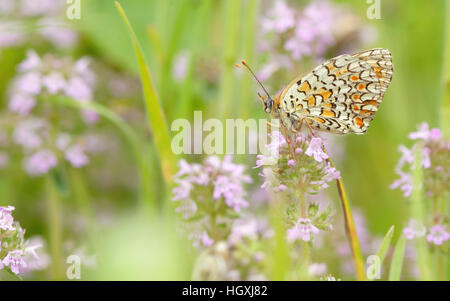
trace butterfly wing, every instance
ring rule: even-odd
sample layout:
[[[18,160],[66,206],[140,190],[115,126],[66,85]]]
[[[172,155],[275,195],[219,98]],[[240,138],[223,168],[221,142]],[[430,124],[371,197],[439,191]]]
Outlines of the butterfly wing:
[[[305,120],[314,128],[335,133],[354,133],[361,134],[365,133],[373,118],[391,81],[393,70],[391,53],[386,49],[377,48],[350,55],[345,54],[331,59],[320,65],[300,80],[292,82],[282,93],[280,97],[281,110],[287,112],[291,120]]]

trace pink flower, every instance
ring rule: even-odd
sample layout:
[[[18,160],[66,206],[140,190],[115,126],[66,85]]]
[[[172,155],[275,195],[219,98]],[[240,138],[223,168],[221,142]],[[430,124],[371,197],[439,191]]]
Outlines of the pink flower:
[[[210,197],[213,201],[217,201],[223,199],[226,205],[232,208],[238,213],[243,207],[247,207],[248,203],[244,200],[245,192],[243,184],[251,182],[251,178],[244,174],[244,166],[236,164],[231,162],[231,156],[226,156],[222,162],[217,156],[211,156],[206,159],[202,165],[198,164],[189,164],[183,160],[180,161],[180,170],[175,177],[175,182],[179,185],[173,189],[174,196],[173,200],[175,201],[188,199],[192,191],[197,188],[202,191],[206,190],[196,186],[203,186],[212,185],[212,195],[202,197]]]
[[[287,186],[283,184],[279,185],[275,190],[276,191],[285,191],[287,188]]]
[[[204,232],[203,233],[201,237],[202,244],[207,247],[211,246],[214,242],[214,240],[210,238],[206,231]]]
[[[0,15],[7,15],[14,11],[15,5],[15,0],[0,0]]]
[[[17,228],[14,227],[14,219],[11,214],[11,213],[15,208],[12,206],[8,206],[6,207],[0,207],[0,229],[4,230],[5,231],[13,231]]]
[[[37,95],[41,92],[42,82],[42,78],[39,72],[28,72],[21,75],[17,78],[16,79],[14,83],[14,90],[23,93],[27,95]]]
[[[291,28],[295,25],[294,10],[291,8],[283,1],[278,0],[275,3],[274,7],[269,10],[268,16],[262,19],[261,22],[262,29],[266,32],[273,31],[277,33],[282,33]]]
[[[321,162],[325,159],[329,159],[327,154],[323,152],[322,145],[322,140],[319,138],[312,138],[308,147],[306,151],[305,152],[306,155],[310,156],[314,156],[314,158],[317,162]]]
[[[24,168],[27,173],[32,176],[38,176],[47,173],[49,170],[57,165],[57,160],[54,154],[49,150],[44,149],[37,152],[25,159],[24,164]]]
[[[427,241],[436,245],[441,245],[445,242],[450,239],[450,233],[447,232],[445,227],[442,225],[435,225],[429,230],[429,234],[427,236]]]
[[[397,169],[401,169],[404,165],[406,163],[407,163],[411,164],[414,160],[414,156],[413,151],[412,149],[408,149],[406,146],[402,145],[401,144],[398,148],[402,155],[397,165]]]
[[[43,78],[42,82],[50,94],[55,94],[65,89],[67,84],[63,76],[58,72],[53,72]]]
[[[327,267],[325,263],[311,263],[308,268],[308,274],[312,276],[319,276],[323,275],[327,273]]]
[[[78,39],[78,35],[75,31],[70,28],[63,22],[51,20],[44,19],[39,22],[40,28],[40,34],[47,40],[57,47],[62,48],[68,48],[73,47],[77,43]]]
[[[5,266],[9,266],[12,272],[16,274],[19,274],[21,269],[27,267],[26,263],[23,259],[23,251],[19,250],[15,250],[9,252],[2,262]]]
[[[35,149],[41,146],[43,142],[42,136],[46,134],[47,123],[43,119],[35,118],[29,118],[20,122],[16,127],[13,133],[13,138],[14,142],[21,145],[26,149]]]
[[[400,175],[400,179],[399,179],[395,181],[390,185],[390,189],[395,189],[399,187],[404,192],[403,197],[407,197],[411,194],[413,186],[412,183],[412,176],[410,173],[406,173],[400,170],[396,172]]]
[[[295,59],[299,59],[303,56],[314,54],[317,57],[322,57],[327,49],[335,43],[335,40],[332,33],[333,31],[334,21],[336,18],[336,8],[326,1],[316,1],[309,4],[298,19],[295,28],[295,34],[287,40],[284,46],[286,50],[291,52],[292,57]]]
[[[324,169],[325,173],[326,173],[323,179],[327,182],[331,182],[332,180],[339,179],[341,178],[340,173],[336,168],[331,166],[329,162],[328,164]]]
[[[404,235],[406,239],[410,240],[414,239],[415,235],[414,229],[411,228],[411,227],[407,227],[403,229],[403,235]]]
[[[75,145],[67,149],[65,153],[65,158],[73,167],[78,168],[82,167],[89,163],[89,158],[84,152],[83,148],[79,145]]]
[[[90,87],[82,78],[78,77],[72,77],[69,81],[67,87],[66,85],[65,93],[70,97],[71,97],[76,100],[83,101],[88,101],[92,99],[92,91]]]
[[[406,239],[411,240],[417,237],[422,237],[424,236],[426,232],[426,228],[415,220],[410,220],[408,226],[403,229],[403,233]]]
[[[59,12],[63,5],[60,1],[50,0],[38,0],[40,1],[32,0],[22,0],[21,7],[21,13],[26,16],[50,16],[55,14]]]
[[[71,138],[69,134],[65,133],[60,133],[57,138],[55,143],[57,148],[62,151],[66,150],[69,145],[71,141]]]
[[[426,147],[425,147],[422,152],[423,158],[423,164],[424,168],[430,168],[431,166],[430,154],[431,152],[430,148]]]
[[[439,128],[434,128],[430,131],[429,136],[429,138],[433,141],[440,140],[442,137],[442,133]]]
[[[172,70],[172,74],[173,78],[177,81],[182,81],[185,77],[187,73],[189,64],[190,56],[189,58],[189,53],[185,52],[182,52],[175,57],[173,66]]]
[[[287,234],[287,239],[292,242],[296,240],[300,239],[307,242],[311,240],[311,233],[316,235],[319,231],[319,229],[312,225],[310,219],[306,218],[300,218],[296,223],[293,228],[288,229]]]
[[[429,127],[428,123],[424,122],[418,126],[418,130],[419,131],[410,133],[409,136],[410,139],[415,140],[420,139],[426,141],[434,141],[438,140],[442,138],[442,134],[440,130],[438,128],[434,128],[430,130],[429,131]]]
[[[2,22],[0,25],[0,48],[4,48],[14,46],[21,44],[24,40],[25,38],[25,34],[21,28],[19,27],[18,29],[18,25],[16,22],[12,21],[10,22]]]
[[[33,108],[36,104],[36,102],[35,98],[27,95],[21,94],[13,94],[9,102],[8,107],[10,111],[17,113],[21,115],[28,115]]]
[[[93,110],[83,110],[82,113],[83,120],[84,120],[86,124],[94,124],[99,120],[99,116],[97,112]]]
[[[295,166],[296,162],[294,159],[292,159],[288,161],[288,166],[292,167]]]
[[[19,64],[18,69],[21,72],[27,72],[32,71],[38,69],[41,65],[41,60],[39,56],[35,51],[31,50],[27,52],[27,56],[26,59]]]

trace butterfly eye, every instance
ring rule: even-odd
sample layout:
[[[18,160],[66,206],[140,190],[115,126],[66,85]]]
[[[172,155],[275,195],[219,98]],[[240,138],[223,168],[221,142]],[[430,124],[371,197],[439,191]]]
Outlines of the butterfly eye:
[[[271,113],[272,111],[273,104],[273,100],[272,99],[268,99],[265,103],[264,111],[267,113]]]

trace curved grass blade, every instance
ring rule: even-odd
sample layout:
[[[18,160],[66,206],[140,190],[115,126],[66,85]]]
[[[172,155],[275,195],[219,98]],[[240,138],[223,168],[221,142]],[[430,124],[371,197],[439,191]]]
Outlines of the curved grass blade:
[[[369,266],[367,270],[367,279],[369,280],[373,280],[378,279],[380,278],[376,275],[380,276],[381,268],[382,265],[385,258],[391,242],[394,232],[394,226],[391,226],[391,227],[388,231],[384,237],[382,242],[375,256],[378,258],[378,264],[379,264],[377,269],[373,269],[374,266]]]
[[[384,260],[388,250],[394,233],[394,226],[391,226],[391,227],[386,234],[376,254],[379,258],[380,259],[380,263],[382,263]]]
[[[153,201],[151,190],[151,179],[150,172],[145,159],[144,155],[141,150],[144,149],[137,134],[135,132],[125,121],[113,112],[104,106],[95,101],[87,102],[80,102],[68,97],[56,96],[51,96],[46,99],[62,105],[79,109],[86,109],[94,111],[115,125],[123,134],[131,148],[136,160],[137,166],[139,170],[141,183],[141,192],[142,196],[148,203]]]
[[[395,247],[395,248],[391,262],[389,274],[389,281],[399,281],[400,279],[403,264],[405,248],[406,240],[404,236],[402,235],[399,239]]]
[[[116,0],[115,4],[128,30],[135,51],[140,73],[144,97],[147,116],[161,163],[162,171],[165,181],[170,184],[172,181],[172,176],[176,168],[176,159],[172,152],[171,148],[169,132],[165,116],[160,103],[158,95],[152,81],[151,75],[140,45],[133,29],[125,13],[120,4]]]

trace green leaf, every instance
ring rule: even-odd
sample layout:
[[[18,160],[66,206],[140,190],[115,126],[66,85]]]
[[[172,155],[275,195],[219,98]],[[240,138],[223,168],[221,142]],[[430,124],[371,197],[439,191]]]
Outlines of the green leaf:
[[[153,84],[151,75],[140,45],[135,33],[124,11],[119,3],[115,2],[118,11],[122,18],[129,33],[135,52],[138,64],[143,89],[146,111],[149,123],[161,163],[163,177],[168,184],[172,183],[172,176],[176,168],[176,159],[171,149],[170,138],[169,132],[164,113],[161,106],[157,92]]]
[[[387,252],[394,233],[394,226],[391,226],[391,227],[386,234],[376,254],[379,258],[380,260],[380,264],[382,264]]]
[[[406,240],[404,236],[402,235],[397,242],[393,255],[391,262],[389,274],[389,281],[399,281],[400,279],[402,268],[404,257],[405,248]]]

